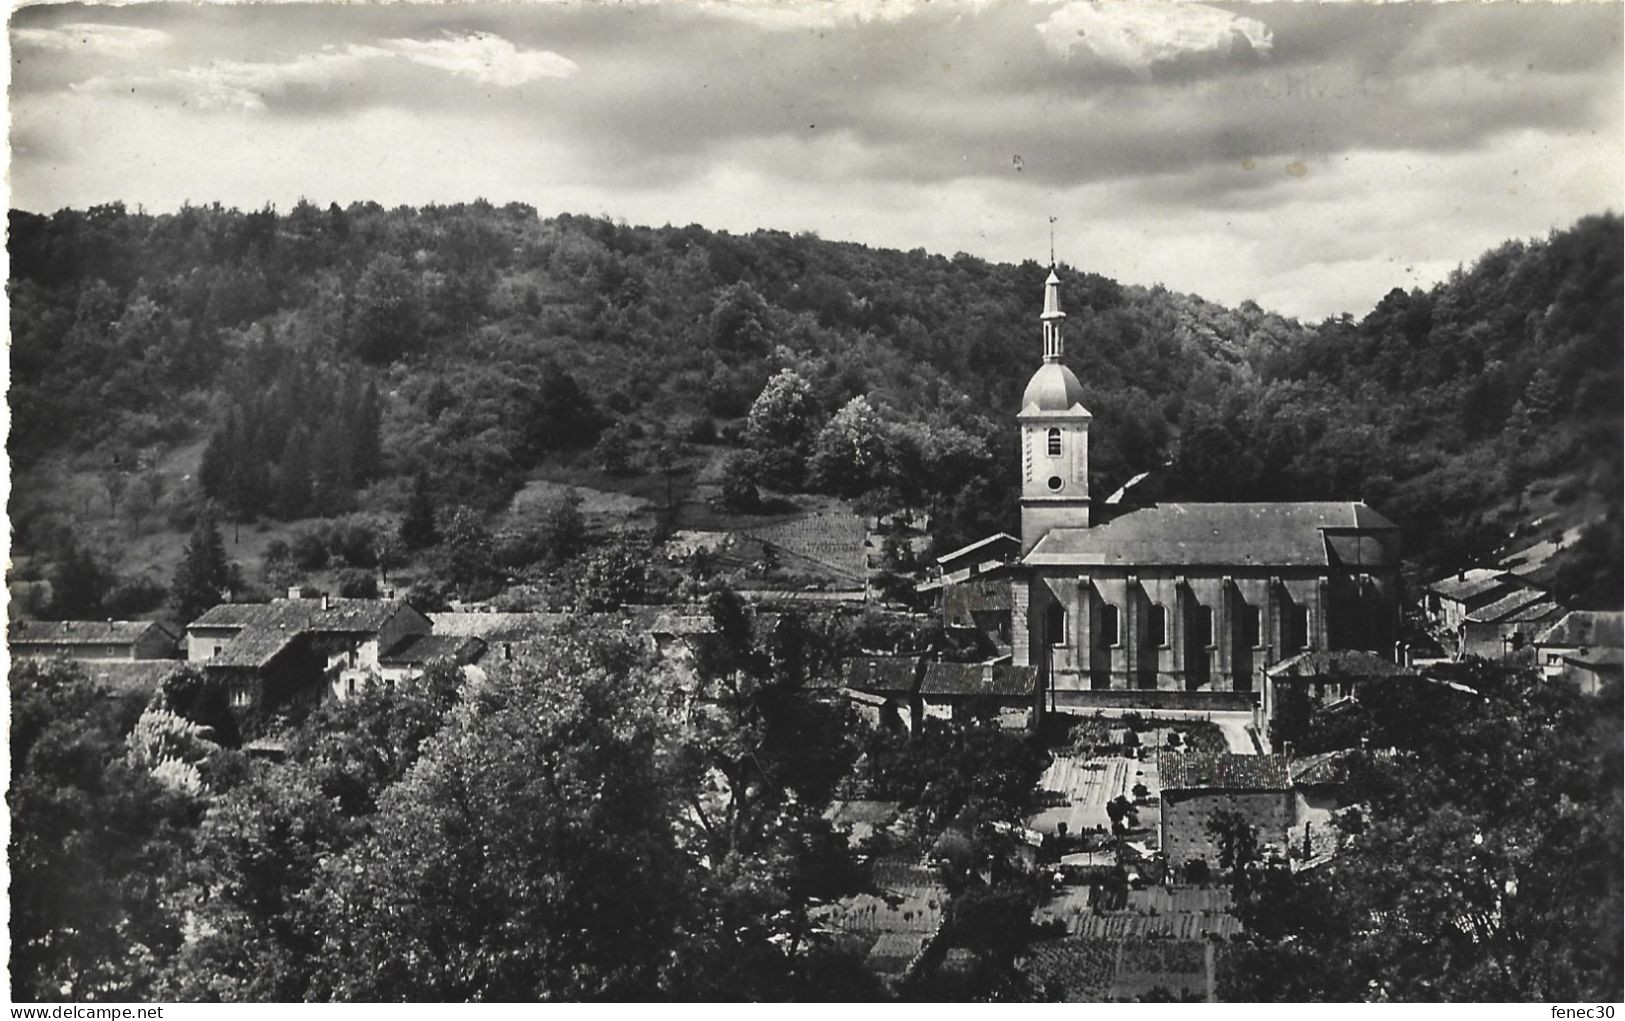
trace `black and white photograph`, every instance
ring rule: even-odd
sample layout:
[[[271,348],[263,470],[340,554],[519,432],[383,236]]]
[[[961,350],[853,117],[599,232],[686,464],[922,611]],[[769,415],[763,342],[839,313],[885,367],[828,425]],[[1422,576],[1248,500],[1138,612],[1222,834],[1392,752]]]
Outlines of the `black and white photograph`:
[[[1060,1003],[1121,1004],[1523,1004],[1526,1018],[1605,1021],[1625,999],[1625,2],[1198,2],[1194,0],[516,0],[512,2],[13,2],[9,12],[6,412],[7,994],[14,1018],[203,1019],[197,1004]]]

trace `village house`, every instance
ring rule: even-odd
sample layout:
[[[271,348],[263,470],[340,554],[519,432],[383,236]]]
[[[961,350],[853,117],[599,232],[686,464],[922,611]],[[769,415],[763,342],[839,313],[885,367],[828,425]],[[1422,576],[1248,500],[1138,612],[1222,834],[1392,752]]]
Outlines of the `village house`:
[[[1288,837],[1287,852],[1293,871],[1317,867],[1332,859],[1344,847],[1344,836],[1337,824],[1338,818],[1355,806],[1351,793],[1351,766],[1358,760],[1392,762],[1396,755],[1393,749],[1342,749],[1291,759],[1288,768],[1294,802],[1294,818]]]
[[[387,683],[393,683],[422,675],[432,661],[445,661],[460,667],[475,663],[485,654],[486,643],[477,637],[412,633],[400,640],[393,648],[379,654],[377,661],[377,674]]]
[[[1499,599],[1465,612],[1459,630],[1457,657],[1505,658],[1526,648],[1535,636],[1544,631],[1565,613],[1565,608],[1540,589],[1520,586],[1512,589]]]
[[[1241,710],[1256,705],[1267,666],[1305,650],[1393,648],[1398,631],[1400,535],[1396,525],[1362,502],[1093,504],[1090,497],[1088,443],[1092,418],[1076,375],[1063,364],[1059,278],[1050,272],[1042,311],[1043,361],[1026,386],[1017,416],[1020,435],[1020,536],[997,535],[940,558],[945,579],[1003,578],[1010,586],[1012,663],[1036,670],[1042,700],[1056,708],[1131,704],[1154,691],[1157,706]]]
[[[925,658],[917,653],[887,656],[864,656],[848,658],[842,664],[842,692],[871,726],[901,727],[912,732],[920,725],[922,715],[917,695],[925,667]]]
[[[1475,568],[1460,570],[1454,575],[1443,578],[1424,587],[1424,609],[1429,623],[1439,630],[1459,640],[1470,615],[1519,593],[1540,594],[1537,588],[1517,575],[1500,568]]]
[[[1265,670],[1265,682],[1255,724],[1261,734],[1269,734],[1269,725],[1279,713],[1282,695],[1289,690],[1304,695],[1313,703],[1327,705],[1355,695],[1359,688],[1368,682],[1398,677],[1415,678],[1419,683],[1424,680],[1417,671],[1372,653],[1361,650],[1303,652],[1278,663]]]
[[[179,636],[161,623],[146,621],[18,621],[10,622],[7,637],[8,648],[13,658],[63,658],[87,662],[160,660],[179,658]]]
[[[918,697],[923,717],[947,720],[992,719],[1009,728],[1029,726],[1035,706],[1036,674],[1031,668],[1014,667],[1007,663],[972,663],[928,662],[918,689]]]
[[[1620,680],[1625,657],[1625,629],[1621,628],[1625,613],[1579,610],[1568,613],[1533,639],[1538,665],[1549,680],[1563,680],[1577,685],[1582,693],[1595,694],[1607,683]]]
[[[1216,869],[1219,847],[1207,827],[1215,812],[1236,812],[1256,831],[1260,844],[1283,848],[1294,819],[1294,800],[1285,756],[1259,755],[1163,750],[1158,755],[1160,794],[1160,846],[1170,865],[1178,870],[1199,859]]]
[[[316,702],[326,693],[347,698],[372,678],[384,679],[384,660],[399,648],[431,631],[431,621],[402,600],[332,598],[325,595],[307,599],[301,595],[265,603],[221,604],[209,610],[187,626],[187,658],[226,684],[231,706],[239,713],[270,712],[286,705]],[[401,675],[405,664],[397,662],[390,668]]]

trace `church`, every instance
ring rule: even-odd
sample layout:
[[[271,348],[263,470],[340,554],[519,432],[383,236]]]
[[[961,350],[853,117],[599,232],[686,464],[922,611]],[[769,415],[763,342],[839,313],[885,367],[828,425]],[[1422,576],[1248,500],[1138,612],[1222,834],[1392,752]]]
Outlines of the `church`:
[[[1047,278],[1042,314],[1042,361],[1026,386],[1017,415],[1021,457],[1020,536],[994,536],[941,558],[945,584],[1009,585],[1009,638],[1012,666],[1032,669],[1041,702],[1048,707],[1148,704],[1213,708],[1255,705],[1267,668],[1301,651],[1366,648],[1391,656],[1398,633],[1400,542],[1398,526],[1361,502],[1241,503],[1092,503],[1089,482],[1089,439],[1092,422],[1078,377],[1063,362],[1063,321],[1054,269]]]

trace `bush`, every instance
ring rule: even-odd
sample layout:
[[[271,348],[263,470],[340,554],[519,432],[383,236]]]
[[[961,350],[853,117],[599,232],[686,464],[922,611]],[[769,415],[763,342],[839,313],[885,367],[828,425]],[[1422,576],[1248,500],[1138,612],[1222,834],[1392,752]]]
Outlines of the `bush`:
[[[721,488],[721,500],[724,507],[735,512],[750,512],[760,508],[761,502],[756,482],[759,466],[758,459],[749,452],[740,452],[731,456],[725,465]]]
[[[346,569],[338,574],[338,590],[341,597],[352,598],[376,599],[379,595],[376,576],[369,571],[358,569]]]
[[[116,618],[129,618],[148,613],[162,606],[168,595],[168,587],[148,576],[141,577],[116,585],[104,600],[104,607],[107,613]]]
[[[715,443],[718,437],[717,426],[714,418],[708,415],[698,415],[688,419],[681,433],[682,437],[689,442],[700,444],[708,444]]]
[[[305,571],[321,570],[327,566],[329,558],[328,548],[324,538],[312,529],[301,529],[294,534],[288,546],[289,555],[294,566]]]

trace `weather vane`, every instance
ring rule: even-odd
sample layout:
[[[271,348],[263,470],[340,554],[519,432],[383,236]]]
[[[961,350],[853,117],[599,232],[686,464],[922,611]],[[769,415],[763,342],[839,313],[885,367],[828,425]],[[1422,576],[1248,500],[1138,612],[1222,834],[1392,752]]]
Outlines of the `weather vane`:
[[[1057,217],[1053,215],[1049,215],[1048,220],[1050,227],[1050,265],[1052,269],[1055,265],[1054,228]]]

